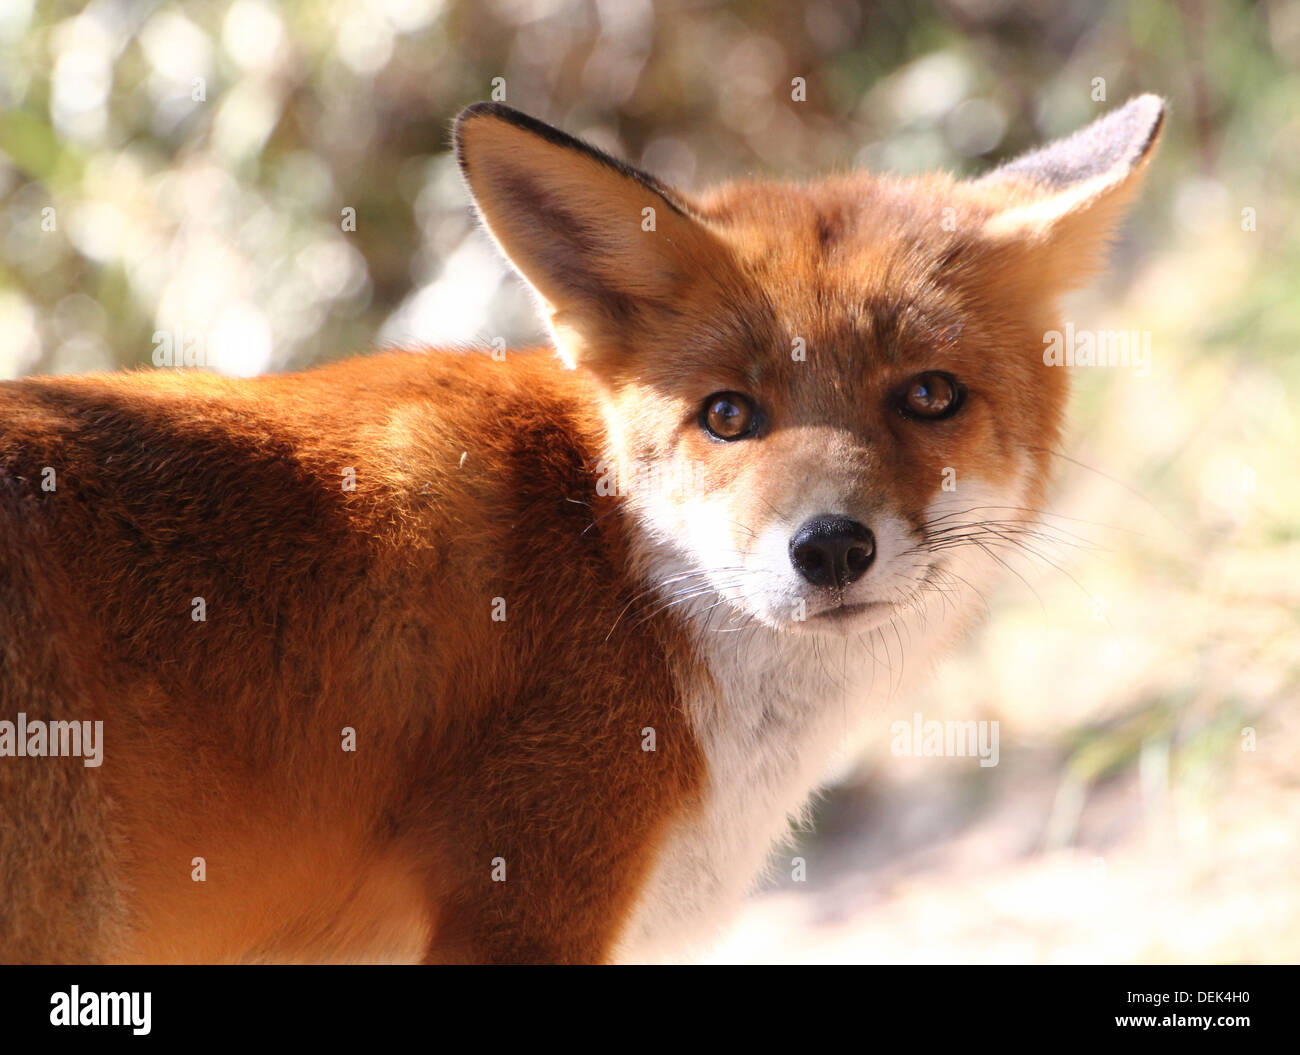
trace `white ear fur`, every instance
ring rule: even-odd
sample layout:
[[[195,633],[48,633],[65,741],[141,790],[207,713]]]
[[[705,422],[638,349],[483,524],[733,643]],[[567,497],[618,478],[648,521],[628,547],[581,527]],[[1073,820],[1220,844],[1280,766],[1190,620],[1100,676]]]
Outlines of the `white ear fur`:
[[[989,220],[989,230],[1040,229],[1065,216],[1106,198],[1134,180],[1153,153],[1164,122],[1164,101],[1151,94],[1139,96],[1072,135],[1010,161],[977,181],[977,186],[1007,190],[1014,204]]]
[[[1030,248],[1058,250],[1043,256],[1043,278],[1062,287],[1086,275],[1135,192],[1159,139],[1165,115],[1164,101],[1154,95],[1141,95],[1070,136],[1010,161],[971,185],[992,195],[1000,206],[985,222],[981,232],[988,242],[1008,246],[1019,243]]]

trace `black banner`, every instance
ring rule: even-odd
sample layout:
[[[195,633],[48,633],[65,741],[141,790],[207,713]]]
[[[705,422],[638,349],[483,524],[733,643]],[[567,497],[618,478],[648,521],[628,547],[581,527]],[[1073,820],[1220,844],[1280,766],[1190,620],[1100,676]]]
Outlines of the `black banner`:
[[[577,980],[554,971],[495,975],[463,969],[380,967],[267,967],[12,967],[0,968],[0,1006],[6,1039],[102,1041],[110,1035],[138,1045],[183,1040],[339,1040],[416,1034],[431,1044],[478,1029],[491,1038],[517,1030],[537,1039],[632,1028],[643,1038],[655,1033],[657,1018],[673,1046],[683,1041],[683,1021],[743,1031],[746,1012],[768,1041],[781,1034],[811,1042],[853,1029],[867,1045],[876,1037],[970,1040],[1103,1039],[1130,1036],[1141,1043],[1232,1045],[1284,1041],[1294,1017],[1296,970],[1289,967],[1016,968],[893,968],[842,968],[833,981],[818,972],[763,972],[688,982],[665,972],[609,971]]]

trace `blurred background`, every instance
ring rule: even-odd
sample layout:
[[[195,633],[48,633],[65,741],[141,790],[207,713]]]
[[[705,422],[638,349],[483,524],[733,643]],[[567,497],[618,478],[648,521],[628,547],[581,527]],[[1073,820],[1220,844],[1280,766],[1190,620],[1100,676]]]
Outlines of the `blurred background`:
[[[1080,369],[1052,508],[1075,537],[1048,561],[1021,561],[989,603],[990,617],[920,691],[892,701],[817,807],[712,959],[728,961],[961,962],[1295,961],[1300,958],[1300,502],[1296,400],[1300,387],[1300,2],[1001,0],[650,3],[646,0],[257,0],[5,2],[0,5],[0,377],[154,366],[156,353],[239,376],[304,367],[388,343],[528,342],[542,335],[526,295],[473,224],[448,146],[449,122],[463,105],[492,96],[588,139],[687,189],[743,173],[806,176],[854,165],[903,174],[941,167],[968,174],[1085,122],[1143,90],[1171,102],[1164,143],[1107,275],[1067,304],[1078,327],[1150,332],[1152,369]],[[914,715],[1000,721],[1001,762],[891,755],[889,723]]]

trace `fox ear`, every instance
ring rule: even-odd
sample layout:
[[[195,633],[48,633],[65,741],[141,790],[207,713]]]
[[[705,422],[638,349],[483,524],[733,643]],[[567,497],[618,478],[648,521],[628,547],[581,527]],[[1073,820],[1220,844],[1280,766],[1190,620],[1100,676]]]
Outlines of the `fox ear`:
[[[984,237],[995,244],[1018,247],[1028,254],[1037,281],[1062,290],[1083,281],[1097,266],[1108,239],[1137,190],[1160,136],[1165,110],[1163,99],[1147,94],[1135,98],[1071,136],[1017,158],[976,181],[972,187],[990,197],[995,209],[983,226]]]
[[[671,305],[698,273],[714,239],[690,214],[687,205],[660,182],[541,122],[499,104],[478,103],[462,111],[455,124],[455,147],[460,167],[485,225],[507,258],[538,295],[562,356],[570,365],[615,351],[619,340],[649,311]]]

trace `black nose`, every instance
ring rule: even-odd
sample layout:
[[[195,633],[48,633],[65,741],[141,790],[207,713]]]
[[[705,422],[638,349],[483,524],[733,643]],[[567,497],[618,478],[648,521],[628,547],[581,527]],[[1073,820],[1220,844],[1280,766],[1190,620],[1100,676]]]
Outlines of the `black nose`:
[[[874,536],[868,528],[856,521],[843,516],[821,515],[808,520],[792,537],[789,548],[792,562],[803,577],[814,585],[842,588],[860,578],[869,569],[875,554]]]

